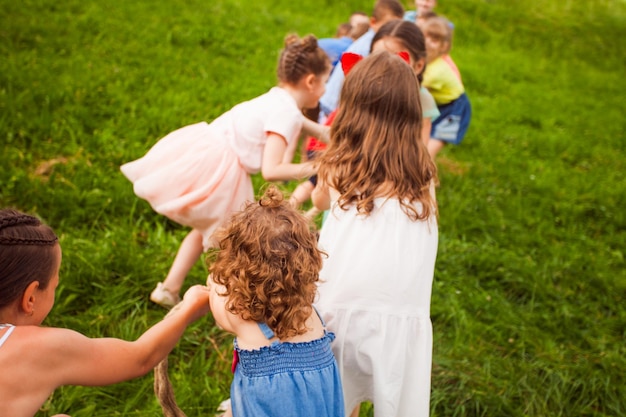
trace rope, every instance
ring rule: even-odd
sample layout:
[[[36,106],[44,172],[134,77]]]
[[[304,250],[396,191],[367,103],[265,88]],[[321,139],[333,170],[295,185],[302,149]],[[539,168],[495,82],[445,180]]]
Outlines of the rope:
[[[166,356],[154,369],[154,388],[155,394],[163,411],[164,417],[187,417],[185,413],[178,407],[175,397],[174,392],[168,373],[168,357]],[[166,317],[172,314],[177,309],[175,307],[169,311]]]
[[[166,357],[154,368],[154,387],[155,393],[163,411],[164,417],[187,417],[186,415],[177,405],[172,385],[168,375],[168,358]]]

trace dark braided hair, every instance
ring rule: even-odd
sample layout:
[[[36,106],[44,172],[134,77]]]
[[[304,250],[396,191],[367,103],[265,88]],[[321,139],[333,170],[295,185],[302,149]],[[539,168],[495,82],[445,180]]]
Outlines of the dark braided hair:
[[[285,39],[285,45],[280,56],[277,68],[277,74],[279,82],[295,85],[305,76],[309,74],[320,75],[330,70],[330,61],[327,55],[318,45],[317,38],[311,34],[301,38],[294,34],[290,34]]]
[[[58,238],[50,227],[46,226],[36,217],[22,213],[13,209],[0,209],[0,308],[4,308],[19,298],[32,282],[39,281],[41,290],[46,288],[54,272],[58,255],[54,248],[58,243]]]

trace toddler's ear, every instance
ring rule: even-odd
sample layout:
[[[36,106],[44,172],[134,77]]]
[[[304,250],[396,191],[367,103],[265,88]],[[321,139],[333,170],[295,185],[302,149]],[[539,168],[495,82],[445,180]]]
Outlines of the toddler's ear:
[[[450,51],[451,47],[451,43],[449,41],[446,41],[442,42],[442,55],[447,53]]]

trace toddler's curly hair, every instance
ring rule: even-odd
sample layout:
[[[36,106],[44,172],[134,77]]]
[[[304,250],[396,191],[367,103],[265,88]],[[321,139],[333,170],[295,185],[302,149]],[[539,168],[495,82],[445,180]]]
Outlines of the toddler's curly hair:
[[[281,191],[270,185],[259,201],[247,204],[244,210],[233,215],[228,223],[215,234],[219,247],[206,258],[214,281],[225,287],[226,307],[230,312],[247,320],[266,323],[281,340],[305,333],[307,329],[305,323],[311,314],[324,253],[317,248],[317,239],[306,218],[299,212],[288,205]]]

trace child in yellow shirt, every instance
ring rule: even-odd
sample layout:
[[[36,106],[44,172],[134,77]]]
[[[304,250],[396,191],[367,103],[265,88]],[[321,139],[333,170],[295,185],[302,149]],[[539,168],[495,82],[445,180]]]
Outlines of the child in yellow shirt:
[[[452,30],[446,19],[441,17],[432,17],[424,22],[422,28],[425,36],[427,55],[427,65],[423,80],[423,86],[427,88],[433,96],[441,114],[432,122],[431,139],[428,144],[429,153],[433,157],[448,143],[459,145],[464,137],[471,119],[471,106],[467,96],[461,79],[444,59],[451,49],[452,35]]]

